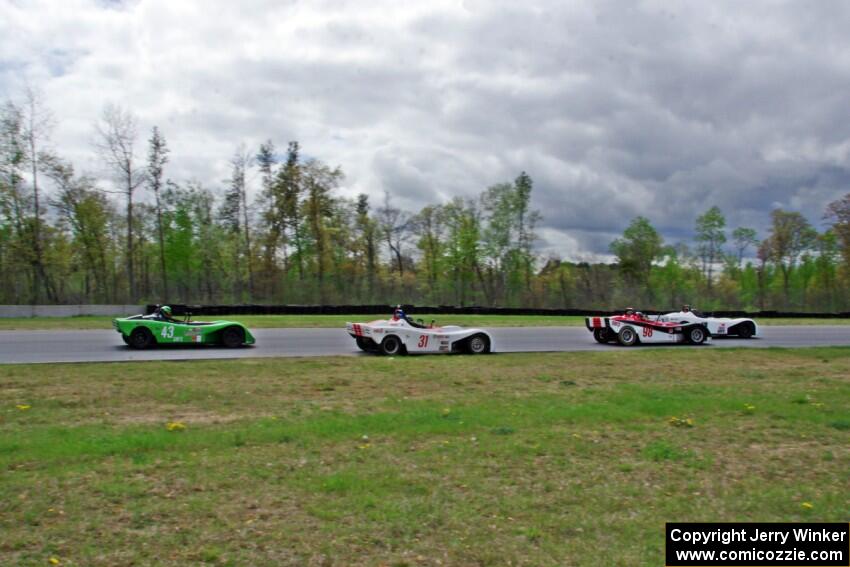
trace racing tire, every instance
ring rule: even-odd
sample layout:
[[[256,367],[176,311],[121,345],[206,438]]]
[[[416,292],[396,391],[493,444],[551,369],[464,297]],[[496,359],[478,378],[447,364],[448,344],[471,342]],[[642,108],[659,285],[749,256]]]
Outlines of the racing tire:
[[[597,328],[593,330],[593,336],[595,340],[599,343],[604,344],[608,343],[612,338],[612,333],[606,328]]]
[[[750,322],[746,322],[739,325],[737,332],[737,337],[744,339],[751,339],[755,333],[754,325]]]
[[[356,344],[359,349],[365,352],[373,352],[375,349],[375,344],[373,340],[368,338],[360,337],[355,337]]]
[[[484,334],[477,334],[469,338],[466,343],[466,350],[468,354],[486,354],[490,352],[490,341]]]
[[[221,343],[228,348],[236,348],[241,346],[244,342],[244,334],[241,328],[235,327],[228,327],[223,330],[221,334]]]
[[[638,334],[630,327],[623,327],[617,335],[617,339],[620,345],[625,346],[632,346],[636,345],[639,341]]]
[[[127,335],[124,335],[122,332],[121,337],[123,341],[127,346],[131,346],[130,340],[129,339]]]
[[[404,349],[401,341],[396,335],[387,335],[380,344],[380,352],[385,355],[392,356],[404,354]]]
[[[695,326],[690,328],[686,331],[685,335],[687,342],[694,345],[698,345],[704,343],[708,335],[708,334],[705,328],[700,326]]]
[[[156,344],[156,340],[150,330],[144,327],[137,327],[130,333],[128,345],[132,348],[140,350],[148,349]]]

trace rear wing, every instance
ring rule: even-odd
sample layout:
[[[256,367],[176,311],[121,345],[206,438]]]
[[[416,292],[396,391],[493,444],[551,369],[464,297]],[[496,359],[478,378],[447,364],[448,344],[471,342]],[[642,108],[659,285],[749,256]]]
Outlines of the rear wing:
[[[600,316],[598,317],[585,317],[585,323],[588,330],[592,331],[595,329],[606,328],[610,328],[609,322],[609,318]]]
[[[354,323],[346,322],[346,328],[347,332],[352,336],[356,337],[371,336],[371,328],[367,325],[362,324],[358,323]]]

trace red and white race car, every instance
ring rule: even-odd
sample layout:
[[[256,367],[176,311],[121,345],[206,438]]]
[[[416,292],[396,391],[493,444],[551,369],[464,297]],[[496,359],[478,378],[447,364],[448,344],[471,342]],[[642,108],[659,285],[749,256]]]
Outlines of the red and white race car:
[[[389,355],[396,355],[412,353],[445,353],[462,352],[472,354],[486,354],[494,351],[494,343],[491,335],[482,329],[453,326],[437,326],[432,322],[428,326],[422,320],[414,321],[407,316],[400,307],[395,309],[393,316],[390,320],[378,320],[367,323],[346,323],[346,329],[361,350]]]
[[[698,321],[690,322],[675,322],[661,321],[659,317],[652,318],[630,308],[622,315],[612,316],[586,317],[586,326],[593,334],[595,341],[602,343],[617,342],[624,346],[631,346],[641,343],[655,344],[662,343],[685,343],[697,345],[711,340],[711,335],[705,322]]]

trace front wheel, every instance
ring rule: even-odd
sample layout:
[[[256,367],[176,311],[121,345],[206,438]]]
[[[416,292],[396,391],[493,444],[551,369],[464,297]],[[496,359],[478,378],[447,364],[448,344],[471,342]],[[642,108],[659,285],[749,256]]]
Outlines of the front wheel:
[[[121,337],[123,341],[126,345],[131,346],[130,340],[128,336],[122,333],[121,336]]]
[[[381,343],[380,348],[381,353],[388,356],[398,355],[403,353],[403,349],[402,344],[399,338],[393,335],[390,335],[385,337]]]
[[[236,327],[229,327],[222,332],[221,339],[223,345],[228,348],[235,348],[241,346],[244,341],[244,336],[242,330]]]
[[[743,323],[739,326],[738,332],[738,336],[743,339],[749,339],[753,337],[755,333],[754,324],[747,322]]]
[[[638,336],[636,332],[630,327],[623,327],[618,334],[618,342],[623,346],[634,346],[638,341]]]
[[[701,344],[705,341],[707,337],[707,333],[703,327],[696,326],[687,330],[686,335],[687,341],[691,344],[697,345]]]
[[[155,345],[156,341],[149,329],[142,327],[137,327],[131,332],[128,345],[136,349],[143,350],[151,347]]]
[[[599,343],[604,344],[608,343],[611,339],[611,332],[606,328],[598,328],[593,330],[593,336],[595,340]]]
[[[469,338],[467,345],[467,350],[469,354],[482,354],[489,353],[490,349],[489,339],[485,335],[479,334]]]

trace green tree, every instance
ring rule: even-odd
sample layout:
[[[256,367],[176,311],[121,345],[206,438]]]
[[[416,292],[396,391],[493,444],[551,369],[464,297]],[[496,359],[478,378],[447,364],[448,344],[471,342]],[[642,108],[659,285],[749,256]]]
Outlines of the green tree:
[[[309,234],[314,251],[316,276],[318,287],[319,302],[323,304],[327,301],[326,278],[328,269],[329,257],[331,253],[329,227],[330,221],[333,217],[335,204],[331,193],[337,186],[342,177],[342,171],[338,168],[331,168],[317,160],[310,160],[305,165],[302,172],[306,196],[304,204],[304,212],[307,220]]]
[[[732,237],[735,249],[735,257],[737,262],[737,266],[741,267],[743,260],[743,258],[748,248],[758,246],[757,232],[754,229],[745,227],[738,227],[732,231]]]
[[[701,216],[697,217],[695,229],[696,233],[697,251],[702,263],[702,270],[706,279],[708,294],[711,295],[713,283],[713,273],[715,264],[721,259],[723,246],[726,241],[725,230],[726,220],[722,212],[717,206],[713,206]]]
[[[850,284],[850,192],[841,198],[828,204],[825,214],[825,219],[831,221],[831,229],[835,235],[843,262],[843,268],[845,276]]]
[[[779,269],[782,275],[785,304],[787,308],[790,301],[790,289],[789,284],[791,272],[793,271],[800,256],[804,252],[811,249],[817,240],[817,233],[801,213],[797,212],[788,212],[781,209],[775,209],[771,214],[771,233],[768,239],[768,257]]]
[[[371,302],[375,295],[375,281],[377,274],[378,259],[377,254],[378,224],[370,214],[370,206],[367,194],[358,194],[356,208],[356,227],[358,234],[357,247],[360,257],[364,260],[367,285],[367,296]]]
[[[649,302],[653,296],[650,284],[650,276],[653,263],[663,258],[664,252],[664,246],[662,238],[646,217],[637,216],[624,231],[623,236],[613,241],[610,246],[611,251],[617,258],[620,271],[628,284],[638,291],[642,291]]]

